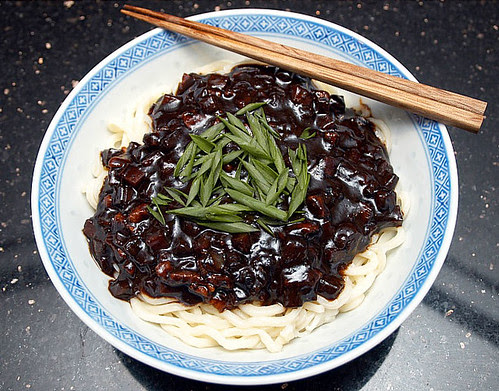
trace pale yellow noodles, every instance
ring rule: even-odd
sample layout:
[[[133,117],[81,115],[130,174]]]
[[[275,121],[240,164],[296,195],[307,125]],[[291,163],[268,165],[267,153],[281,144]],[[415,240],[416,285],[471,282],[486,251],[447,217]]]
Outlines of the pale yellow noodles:
[[[373,237],[368,249],[355,257],[345,272],[345,286],[338,298],[331,301],[319,296],[316,301],[308,302],[297,308],[286,308],[279,304],[264,306],[256,304],[243,304],[232,310],[219,311],[211,305],[205,304],[187,306],[172,298],[161,298],[155,299],[144,295],[130,300],[131,310],[141,319],[158,325],[169,334],[192,346],[200,348],[220,346],[228,350],[251,349],[266,349],[271,352],[278,352],[293,339],[307,334],[318,327],[333,320],[339,313],[349,311],[359,306],[377,277],[385,269],[387,253],[403,243],[405,236],[403,227],[386,229]],[[109,142],[110,147],[126,146],[130,141],[141,142],[144,134],[151,130],[151,123],[147,113],[152,103],[164,93],[172,92],[167,88],[161,88],[141,98],[140,104],[130,108],[129,115],[120,123],[110,123],[109,130],[113,133]],[[107,172],[98,161],[93,173],[94,179],[89,182],[84,191],[90,205],[95,209],[98,201],[98,195]],[[377,134],[387,147],[390,147],[390,131],[383,121],[369,118],[376,126]],[[234,64],[227,62],[217,62],[201,69],[197,73],[228,72]],[[409,207],[409,198],[400,191],[398,201],[405,215]],[[321,83],[319,87],[334,93],[332,88]]]

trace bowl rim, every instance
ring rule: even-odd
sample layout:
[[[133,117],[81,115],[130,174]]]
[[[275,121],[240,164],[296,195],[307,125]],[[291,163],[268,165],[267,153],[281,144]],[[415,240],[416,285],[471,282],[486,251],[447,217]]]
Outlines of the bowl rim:
[[[190,379],[195,372],[197,380],[225,384],[251,385],[276,383],[300,379],[321,373],[344,364],[372,349],[395,331],[420,303],[432,285],[446,257],[453,235],[457,217],[458,193],[458,184],[457,169],[451,141],[445,126],[437,124],[444,146],[447,158],[450,184],[449,204],[446,227],[443,238],[431,270],[413,298],[387,326],[366,341],[346,353],[327,361],[295,371],[267,375],[243,376],[224,375],[190,370],[161,361],[133,347],[106,330],[87,313],[67,290],[54,267],[48,251],[45,245],[41,227],[40,204],[39,193],[42,168],[48,146],[59,122],[73,100],[87,83],[107,64],[138,44],[160,33],[163,29],[154,29],[139,36],[118,48],[93,67],[66,98],[57,111],[50,123],[40,146],[33,173],[31,199],[33,228],[38,249],[45,268],[60,295],[78,317],[98,335],[121,351],[155,368]],[[262,15],[292,18],[311,22],[333,29],[351,37],[367,46],[381,55],[408,79],[417,81],[413,75],[395,58],[375,43],[348,29],[328,21],[299,13],[277,10],[248,8],[204,13],[193,16],[188,19],[199,20],[228,17],[239,15]]]

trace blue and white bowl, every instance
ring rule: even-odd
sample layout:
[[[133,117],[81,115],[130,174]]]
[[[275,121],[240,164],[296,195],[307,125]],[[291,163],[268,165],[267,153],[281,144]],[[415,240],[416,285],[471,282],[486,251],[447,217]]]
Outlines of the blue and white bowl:
[[[224,384],[259,384],[283,382],[311,376],[339,366],[366,352],[392,333],[410,314],[421,301],[435,279],[447,254],[456,220],[458,187],[456,166],[450,140],[445,127],[433,121],[366,99],[375,117],[383,119],[392,130],[391,160],[403,190],[411,196],[411,210],[404,224],[407,234],[405,243],[390,254],[385,271],[378,277],[362,305],[351,312],[342,314],[332,323],[321,327],[307,336],[294,340],[279,353],[260,351],[227,352],[217,348],[195,349],[159,332],[158,328],[135,318],[127,303],[114,299],[107,290],[108,279],[91,258],[82,230],[84,220],[94,213],[79,190],[90,176],[93,159],[106,145],[108,122],[121,117],[129,101],[159,83],[175,85],[183,74],[220,59],[241,60],[239,56],[157,28],[137,38],[111,54],[94,68],[76,87],[58,110],[47,131],[37,158],[32,188],[32,211],[35,236],[44,265],[58,291],[74,312],[94,331],[121,351],[156,368],[193,379]],[[191,19],[250,34],[333,57],[408,79],[415,79],[402,65],[385,51],[357,34],[334,24],[308,16],[288,12],[246,9],[203,14]],[[346,94],[347,102],[358,102],[358,96]]]

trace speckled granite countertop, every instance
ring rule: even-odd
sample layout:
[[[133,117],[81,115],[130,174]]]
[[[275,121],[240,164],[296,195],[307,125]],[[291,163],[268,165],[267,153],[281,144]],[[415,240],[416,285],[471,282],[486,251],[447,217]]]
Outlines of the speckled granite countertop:
[[[487,118],[478,136],[453,128],[449,129],[456,153],[460,183],[460,206],[454,239],[442,271],[425,299],[395,333],[365,355],[335,370],[305,380],[258,388],[264,390],[499,390],[499,308],[497,294],[499,279],[497,205],[496,187],[499,179],[498,136],[499,14],[499,3],[495,1],[313,1],[234,0],[229,1],[140,1],[145,6],[183,16],[221,9],[246,7],[284,9],[320,17],[344,26],[365,36],[389,51],[421,81],[488,101]],[[95,334],[75,316],[56,292],[41,263],[32,234],[29,199],[32,172],[37,150],[51,118],[72,87],[98,62],[121,45],[147,30],[148,25],[120,16],[121,2],[2,2],[0,6],[0,54],[2,69],[0,75],[0,153],[2,164],[0,174],[0,390],[188,390],[233,389],[184,379],[155,370],[124,355]]]

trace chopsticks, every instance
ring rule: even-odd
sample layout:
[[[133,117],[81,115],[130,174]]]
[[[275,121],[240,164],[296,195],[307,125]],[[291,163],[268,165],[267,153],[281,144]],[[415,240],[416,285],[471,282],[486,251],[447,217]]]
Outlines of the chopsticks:
[[[257,60],[289,70],[373,99],[395,106],[443,123],[477,133],[482,124],[487,103],[479,100],[404,79],[299,49],[251,36],[215,27],[143,8],[125,5],[122,13],[152,24]]]

